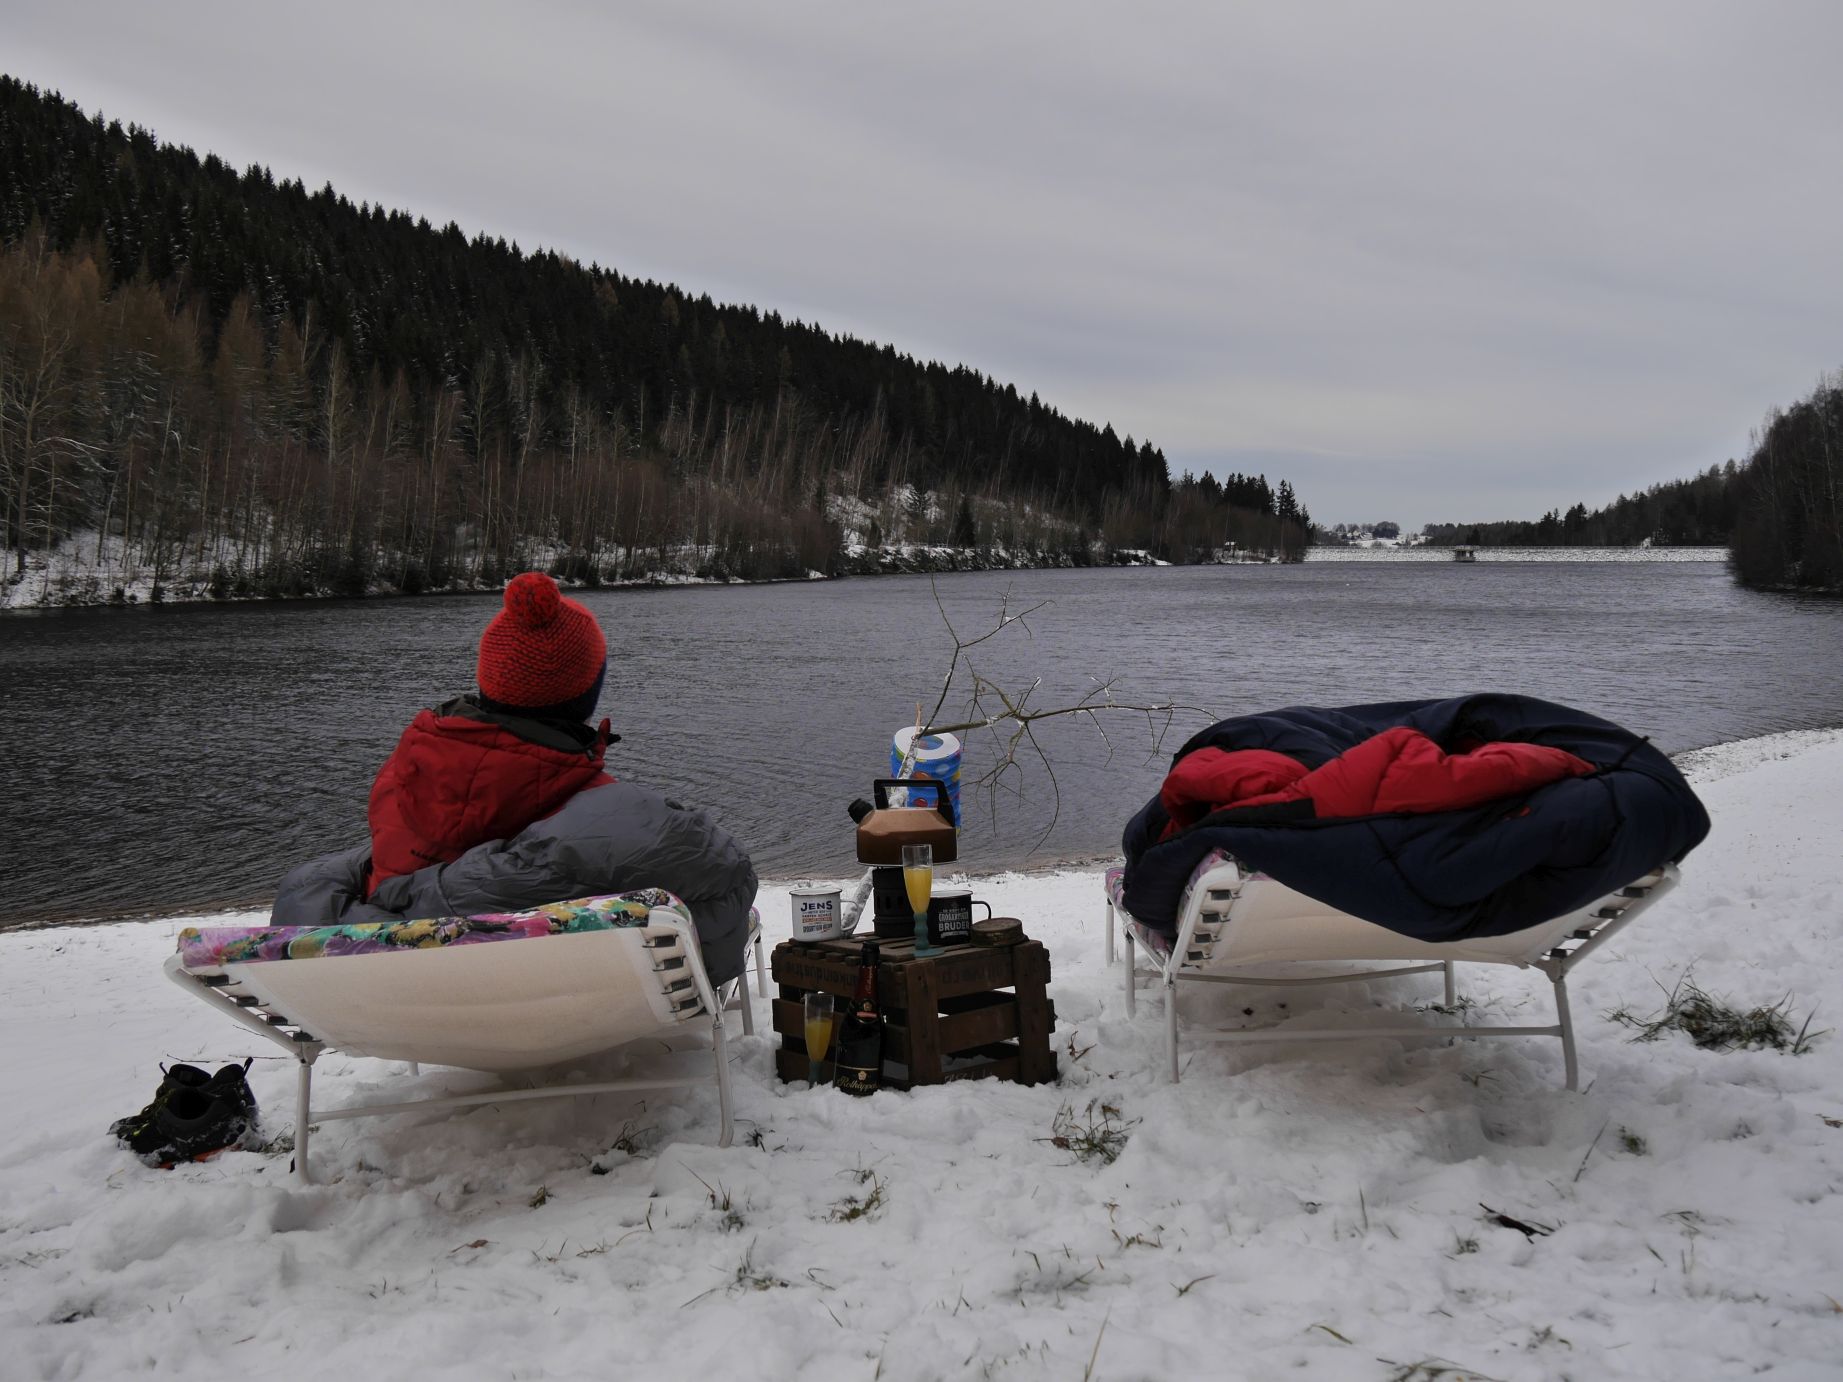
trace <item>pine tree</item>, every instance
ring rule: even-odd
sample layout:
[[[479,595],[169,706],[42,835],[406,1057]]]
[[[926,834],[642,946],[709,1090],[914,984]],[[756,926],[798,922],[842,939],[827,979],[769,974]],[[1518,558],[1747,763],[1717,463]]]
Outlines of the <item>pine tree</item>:
[[[1275,514],[1284,523],[1297,523],[1299,519],[1299,507],[1293,490],[1289,482],[1283,479],[1279,485],[1275,503]]]
[[[953,545],[961,549],[970,550],[977,546],[977,530],[969,497],[963,493],[960,498],[953,530]]]

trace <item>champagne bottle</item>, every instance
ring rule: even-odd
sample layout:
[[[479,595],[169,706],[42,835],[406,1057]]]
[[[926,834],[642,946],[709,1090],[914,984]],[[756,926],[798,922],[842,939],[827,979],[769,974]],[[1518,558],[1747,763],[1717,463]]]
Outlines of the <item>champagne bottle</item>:
[[[880,956],[878,943],[868,940],[861,949],[858,979],[851,1007],[845,1018],[836,1043],[834,1083],[839,1090],[851,1095],[866,1096],[875,1092],[881,1084],[882,1026],[877,997],[877,972]]]

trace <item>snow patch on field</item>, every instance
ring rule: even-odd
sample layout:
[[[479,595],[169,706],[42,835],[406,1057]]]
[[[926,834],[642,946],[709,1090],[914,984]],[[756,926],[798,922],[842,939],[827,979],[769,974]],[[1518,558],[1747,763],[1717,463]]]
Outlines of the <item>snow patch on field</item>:
[[[292,1187],[285,1154],[236,1153],[167,1173],[143,1168],[103,1133],[154,1089],[160,1060],[218,1061],[266,1052],[159,974],[179,920],[0,935],[0,1354],[7,1378],[334,1376],[405,1378],[815,1376],[866,1378],[1435,1377],[1440,1366],[1498,1378],[1838,1377],[1843,1343],[1843,1042],[1827,1037],[1808,1055],[1701,1051],[1679,1036],[1636,1045],[1610,1011],[1650,1012],[1684,973],[1726,998],[1842,1015],[1843,734],[1832,732],[1703,749],[1686,760],[1716,822],[1676,893],[1576,972],[1584,1091],[1565,1093],[1553,1042],[1190,1046],[1182,1084],[1163,1083],[1160,997],[1143,990],[1137,1020],[1125,1017],[1119,971],[1106,968],[1095,872],[977,878],[974,888],[1051,947],[1062,1083],[1039,1088],[971,1083],[859,1101],[775,1082],[769,1038],[737,1042],[738,1143],[718,1150],[714,1094],[587,1099],[325,1125],[315,1143],[324,1186]],[[1376,1005],[1435,1001],[1438,983],[1424,976],[1332,991],[1231,990],[1185,997],[1187,1018],[1260,1023],[1323,1005],[1369,1021]],[[317,1086],[329,1103],[469,1086],[481,1077],[327,1057]],[[1546,1014],[1546,982],[1508,970],[1461,967],[1461,993],[1502,1020]],[[287,1061],[262,1058],[251,1077],[276,1132],[285,1129],[292,1081]],[[1112,1163],[1052,1140],[1069,1115],[1125,1137]],[[761,897],[771,939],[788,933],[785,886]]]

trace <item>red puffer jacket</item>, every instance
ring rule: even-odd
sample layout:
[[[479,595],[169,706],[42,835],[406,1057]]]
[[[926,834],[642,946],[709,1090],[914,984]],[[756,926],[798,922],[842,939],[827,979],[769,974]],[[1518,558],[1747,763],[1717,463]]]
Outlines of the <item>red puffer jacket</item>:
[[[608,736],[606,720],[598,731],[485,711],[469,698],[459,698],[435,710],[420,710],[378,775],[370,793],[368,813],[372,848],[366,895],[385,879],[456,859],[479,843],[510,837],[560,808],[579,792],[613,782],[602,766]]]
[[[1520,742],[1489,742],[1462,753],[1448,754],[1427,735],[1399,725],[1369,738],[1313,771],[1285,754],[1259,749],[1227,751],[1209,746],[1188,754],[1171,769],[1159,794],[1170,821],[1162,837],[1166,839],[1217,809],[1311,802],[1316,819],[1331,819],[1390,813],[1427,813],[1461,809],[1528,792],[1554,781],[1596,772],[1591,764],[1561,749]]]

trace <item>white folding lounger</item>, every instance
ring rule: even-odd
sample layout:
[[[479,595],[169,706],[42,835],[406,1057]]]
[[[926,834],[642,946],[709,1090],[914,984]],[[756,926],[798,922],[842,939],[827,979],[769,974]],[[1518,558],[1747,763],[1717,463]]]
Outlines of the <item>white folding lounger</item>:
[[[727,985],[726,1004],[706,976],[691,915],[679,898],[651,889],[489,916],[347,926],[186,929],[164,971],[182,987],[289,1052],[298,1063],[294,1127],[295,1174],[310,1183],[309,1138],[313,1123],[427,1109],[685,1086],[716,1081],[723,1147],[732,1139],[731,1093],[723,1013],[738,1005],[746,1034],[753,1025],[744,976]],[[714,1061],[707,1074],[529,1086],[387,1103],[315,1109],[311,1101],[313,1064],[324,1051],[509,1074],[540,1069],[700,1026],[709,1031]],[[758,920],[751,916],[749,945],[754,949],[758,988],[764,985]]]
[[[1400,975],[1439,972],[1444,976],[1446,1009],[1456,1007],[1454,964],[1461,962],[1535,968],[1551,980],[1557,1013],[1554,1025],[1458,1025],[1419,1021],[1384,1027],[1307,1027],[1294,1020],[1276,1028],[1192,1030],[1195,1039],[1238,1042],[1475,1037],[1557,1037],[1562,1044],[1568,1090],[1578,1088],[1578,1066],[1566,985],[1570,970],[1668,892],[1679,882],[1676,866],[1665,864],[1585,908],[1510,934],[1440,943],[1423,942],[1326,906],[1267,876],[1247,873],[1235,860],[1218,853],[1203,861],[1186,892],[1174,940],[1134,919],[1121,905],[1122,869],[1107,871],[1107,962],[1113,962],[1115,914],[1123,925],[1126,1010],[1134,1014],[1136,950],[1144,948],[1164,989],[1168,1077],[1179,1079],[1178,982],[1287,986],[1361,982]],[[1292,962],[1347,964],[1408,961],[1395,968],[1350,969],[1301,977],[1246,974],[1245,968]]]

